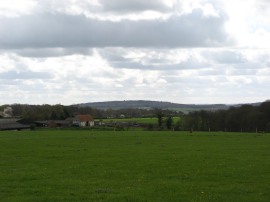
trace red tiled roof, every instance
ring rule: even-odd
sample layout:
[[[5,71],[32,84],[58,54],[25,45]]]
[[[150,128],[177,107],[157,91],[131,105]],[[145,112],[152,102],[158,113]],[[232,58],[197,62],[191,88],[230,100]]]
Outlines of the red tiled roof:
[[[90,115],[77,115],[75,118],[80,121],[93,121],[93,117]]]

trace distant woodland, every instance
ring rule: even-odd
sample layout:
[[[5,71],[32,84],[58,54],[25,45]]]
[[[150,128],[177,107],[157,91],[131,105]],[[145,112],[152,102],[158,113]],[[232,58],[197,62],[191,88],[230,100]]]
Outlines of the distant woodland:
[[[269,101],[261,103],[259,106],[248,105],[244,105],[237,107],[232,107],[227,110],[209,111],[205,111],[203,110],[189,113],[189,114],[184,116],[182,126],[187,129],[202,131],[217,131],[240,132],[270,132],[270,102]]]

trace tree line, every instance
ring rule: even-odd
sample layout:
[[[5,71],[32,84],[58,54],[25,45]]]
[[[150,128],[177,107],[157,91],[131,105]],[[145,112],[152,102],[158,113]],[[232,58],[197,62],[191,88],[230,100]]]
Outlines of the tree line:
[[[203,131],[216,131],[239,132],[270,132],[270,102],[266,101],[258,106],[248,105],[243,105],[239,107],[232,107],[227,110],[209,111],[204,111],[204,110],[192,112],[187,115],[182,116],[180,125],[183,130],[189,130],[194,131],[192,130]]]
[[[65,106],[59,104],[57,105],[31,105],[15,104],[11,105],[12,111],[14,117],[20,117],[28,123],[41,120],[63,120],[67,118],[76,116],[78,114],[91,114],[95,119],[118,118],[123,115],[127,118],[152,117],[156,117],[158,120],[156,124],[160,129],[164,128],[178,130],[203,131],[216,131],[239,132],[270,132],[270,101],[267,101],[257,106],[249,105],[244,105],[237,107],[232,107],[226,110],[210,111],[203,110],[190,112],[189,114],[185,114],[176,111],[157,109],[136,109],[132,108],[128,109],[109,109],[103,110],[90,107],[82,107],[77,105]],[[181,119],[175,123],[172,118],[177,116]],[[8,105],[0,106],[0,111],[3,111]]]

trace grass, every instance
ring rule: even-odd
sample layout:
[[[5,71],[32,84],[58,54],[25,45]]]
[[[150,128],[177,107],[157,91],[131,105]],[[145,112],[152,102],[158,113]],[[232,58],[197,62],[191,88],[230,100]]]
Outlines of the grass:
[[[107,119],[103,119],[104,124],[105,123],[116,122],[130,122],[134,123],[135,122],[139,124],[151,124],[155,125],[158,124],[158,119],[155,117],[152,117],[148,118],[117,118]],[[180,120],[180,117],[173,117],[173,122],[176,123]],[[165,120],[166,118],[167,117],[162,118]]]
[[[0,201],[38,202],[51,201],[93,201],[138,202],[153,201],[157,202],[172,201],[270,201],[270,134],[217,133],[156,132],[130,131],[119,132],[68,131],[50,131],[0,132]]]
[[[128,122],[142,124],[157,124],[158,122],[157,118],[111,118],[107,119],[103,119],[104,124],[105,123],[116,122]]]

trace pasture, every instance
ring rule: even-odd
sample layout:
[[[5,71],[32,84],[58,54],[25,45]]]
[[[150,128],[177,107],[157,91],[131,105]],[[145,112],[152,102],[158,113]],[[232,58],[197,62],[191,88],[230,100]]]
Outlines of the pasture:
[[[163,132],[131,131],[111,132],[99,131],[80,131],[56,130],[54,131],[42,131],[0,132],[0,201],[18,202],[31,201],[35,202],[56,201],[90,201],[141,202],[152,201],[157,202],[186,201],[270,201],[270,134],[223,133],[194,133],[161,131]]]
[[[158,124],[158,119],[155,117],[152,117],[148,118],[113,118],[105,119],[101,120],[105,123],[116,122],[116,123],[118,122],[122,123],[120,122],[135,123],[133,122],[140,124],[151,124],[155,125]],[[173,117],[173,122],[176,123],[180,120],[180,117]],[[163,117],[163,120],[166,120],[166,117]]]

